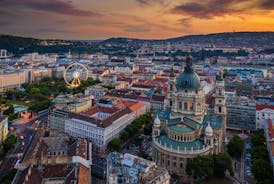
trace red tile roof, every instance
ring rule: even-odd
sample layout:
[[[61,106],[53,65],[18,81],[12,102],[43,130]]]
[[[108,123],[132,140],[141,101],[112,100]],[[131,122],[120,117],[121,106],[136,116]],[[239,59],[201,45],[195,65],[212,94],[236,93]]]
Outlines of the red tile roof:
[[[262,110],[268,108],[269,108],[274,110],[274,106],[268,105],[262,104],[264,105],[258,104],[256,104],[256,110]]]
[[[116,105],[116,106],[121,107],[127,107],[132,111],[136,111],[144,106],[145,106],[145,104],[140,102],[136,102],[126,101],[125,102],[121,102]]]

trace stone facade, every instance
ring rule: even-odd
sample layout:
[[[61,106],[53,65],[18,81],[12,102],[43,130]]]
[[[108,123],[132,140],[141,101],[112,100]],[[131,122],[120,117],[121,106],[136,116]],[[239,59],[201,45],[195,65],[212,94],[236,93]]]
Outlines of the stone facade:
[[[165,103],[165,108],[157,111],[156,112],[153,128],[153,160],[159,165],[167,168],[170,174],[176,174],[183,177],[186,176],[186,170],[187,160],[200,155],[206,155],[221,152],[223,143],[226,139],[226,99],[224,91],[224,82],[220,74],[216,79],[216,84],[215,101],[214,114],[210,115],[206,114],[205,95],[201,87],[199,78],[192,67],[192,61],[189,57],[184,72],[182,73],[176,78],[172,71],[170,77],[169,86]]]

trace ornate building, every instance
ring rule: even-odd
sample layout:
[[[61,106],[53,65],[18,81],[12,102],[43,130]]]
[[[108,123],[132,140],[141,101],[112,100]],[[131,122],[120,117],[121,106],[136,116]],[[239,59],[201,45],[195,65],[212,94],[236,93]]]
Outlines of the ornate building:
[[[176,78],[173,72],[171,73],[170,78],[168,91],[164,109],[156,111],[156,114],[153,127],[153,158],[155,162],[161,166],[166,167],[171,174],[175,173],[180,176],[184,176],[185,174],[187,159],[195,157],[199,155],[206,155],[221,152],[223,142],[225,142],[226,133],[226,110],[225,103],[226,99],[224,91],[224,81],[220,74],[216,78],[215,106],[214,113],[210,115],[206,113],[205,95],[203,89],[201,88],[199,76],[195,72],[192,67],[192,58],[187,58],[185,70]]]

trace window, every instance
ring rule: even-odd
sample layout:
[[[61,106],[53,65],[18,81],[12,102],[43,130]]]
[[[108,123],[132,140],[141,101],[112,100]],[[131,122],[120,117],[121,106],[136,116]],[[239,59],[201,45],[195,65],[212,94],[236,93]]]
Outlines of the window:
[[[183,163],[180,163],[180,168],[183,168]]]
[[[179,109],[182,109],[182,102],[179,102]]]
[[[191,102],[189,103],[190,109],[191,110],[193,110],[193,102]]]
[[[176,167],[176,162],[173,163],[174,167]]]
[[[170,100],[170,107],[172,107],[172,100]]]
[[[184,110],[188,110],[188,105],[186,101],[184,104]]]
[[[201,108],[201,104],[199,102],[197,105],[197,109],[199,112]]]
[[[170,86],[170,90],[173,90],[173,85],[171,84]]]
[[[221,107],[219,107],[219,113],[223,112],[222,111]]]

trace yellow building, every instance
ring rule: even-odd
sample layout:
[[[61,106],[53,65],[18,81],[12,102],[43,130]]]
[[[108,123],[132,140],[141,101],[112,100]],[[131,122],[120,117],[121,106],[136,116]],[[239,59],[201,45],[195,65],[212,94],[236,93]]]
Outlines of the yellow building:
[[[26,82],[25,79],[25,75],[24,71],[17,71],[9,72],[3,71],[1,72],[0,70],[0,92],[5,92],[3,91],[11,90],[16,88],[20,88],[22,84]]]
[[[4,141],[7,137],[8,133],[8,117],[6,116],[2,116],[4,117],[0,117],[0,143]]]

